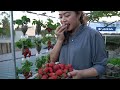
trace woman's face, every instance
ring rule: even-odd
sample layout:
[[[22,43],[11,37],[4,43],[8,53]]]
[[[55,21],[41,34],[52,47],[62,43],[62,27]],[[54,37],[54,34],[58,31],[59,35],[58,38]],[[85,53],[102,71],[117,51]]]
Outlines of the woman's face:
[[[60,21],[62,25],[67,25],[67,31],[70,31],[75,30],[80,23],[79,18],[80,20],[80,14],[77,14],[73,11],[59,11],[59,15]]]

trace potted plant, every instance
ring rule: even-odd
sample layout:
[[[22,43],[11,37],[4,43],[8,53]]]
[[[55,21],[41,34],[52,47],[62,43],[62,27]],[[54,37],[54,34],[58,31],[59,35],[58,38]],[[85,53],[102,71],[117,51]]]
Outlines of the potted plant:
[[[26,59],[25,59],[23,63],[22,61],[22,67],[17,69],[19,71],[16,73],[23,74],[25,78],[26,79],[27,79],[32,76],[32,73],[31,68],[33,65],[33,63]]]
[[[44,21],[40,20],[33,19],[32,25],[36,25],[36,27],[35,34],[39,35],[41,32],[41,27],[43,26],[43,22]]]
[[[53,48],[52,41],[55,41],[55,32],[56,28],[61,24],[59,23],[53,23],[53,20],[49,18],[48,20],[47,18],[47,21],[45,25],[45,31],[46,31],[44,36],[43,39],[43,43],[47,44],[48,50],[50,50],[50,48]]]
[[[41,49],[42,45],[41,46],[42,40],[42,35],[35,35],[34,42],[37,52],[37,54],[40,54]]]
[[[13,22],[18,25],[18,29],[21,24],[21,29],[23,33],[24,37],[28,29],[28,25],[26,25],[30,22],[30,18],[29,18],[26,16],[22,16],[21,19],[18,19]]]
[[[36,59],[35,66],[36,64],[36,71],[38,71],[38,69],[42,67],[44,64],[49,62],[49,57],[50,59],[49,53],[48,55],[39,57],[37,58]]]
[[[31,51],[28,49],[33,47],[33,44],[30,38],[26,37],[21,37],[21,39],[15,43],[18,48],[21,49],[22,49],[22,56],[23,54],[25,59],[26,58],[28,54],[29,58],[31,55]]]

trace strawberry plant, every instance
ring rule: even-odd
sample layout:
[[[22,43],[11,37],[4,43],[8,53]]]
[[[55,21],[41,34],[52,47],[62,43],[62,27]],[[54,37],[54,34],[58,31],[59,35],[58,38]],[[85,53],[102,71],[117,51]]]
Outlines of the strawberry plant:
[[[21,68],[17,68],[17,74],[20,73],[18,74],[23,74],[25,78],[26,79],[32,76],[31,68],[33,65],[33,63],[29,61],[28,61],[26,58],[24,62],[22,62],[22,67]]]
[[[33,47],[33,43],[32,43],[31,39],[28,38],[24,36],[25,37],[23,37],[18,41],[15,43],[17,45],[15,46],[22,50],[22,55],[24,55],[25,59],[28,53],[30,58],[31,55],[31,51],[28,49]]]
[[[42,36],[40,35],[35,35],[34,40],[34,42],[36,49],[38,53],[39,54],[41,50],[42,44],[41,46],[42,40]]]
[[[44,32],[45,32],[43,36],[43,41],[42,39],[43,44],[47,44],[48,48],[48,50],[51,48],[53,48],[52,41],[55,41],[56,37],[55,39],[55,32],[56,28],[61,24],[59,23],[53,23],[53,20],[51,19],[46,19],[48,20],[44,26],[45,30]]]
[[[35,34],[39,35],[41,32],[41,27],[44,26],[43,22],[44,21],[40,20],[33,19],[32,25],[36,25],[36,27]]]
[[[37,56],[35,64],[37,69],[35,70],[38,71],[38,69],[42,67],[42,65],[43,65],[47,62],[49,61],[49,55],[44,56],[38,57]]]
[[[26,16],[22,16],[21,19],[18,19],[14,21],[15,22],[13,23],[18,25],[18,29],[21,24],[21,29],[23,33],[24,37],[27,31],[28,27],[27,23],[28,24],[30,22],[30,18],[29,18]]]

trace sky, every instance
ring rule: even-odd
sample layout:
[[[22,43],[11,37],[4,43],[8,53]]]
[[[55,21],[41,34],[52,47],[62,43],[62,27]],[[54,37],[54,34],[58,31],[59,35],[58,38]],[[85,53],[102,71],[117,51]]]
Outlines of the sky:
[[[26,16],[28,17],[32,20],[35,19],[39,19],[44,21],[42,22],[47,22],[45,21],[49,18],[45,16],[37,15],[33,14],[22,11],[13,11],[13,18],[14,20],[19,19],[24,15],[28,15]],[[56,18],[51,18],[55,23],[58,22],[59,22],[58,16],[59,18],[58,14],[59,15],[57,11],[52,13],[50,12],[52,11],[30,11],[32,12],[39,13],[40,14],[46,12],[46,15],[50,16],[54,16]],[[120,20],[120,17],[115,17],[115,16],[111,18],[102,17],[104,18],[100,19],[100,21],[104,21],[111,22],[118,20]],[[27,24],[31,26],[33,24],[31,23]],[[3,18],[1,15],[0,17],[0,21],[2,17]],[[88,11],[83,11],[86,12],[90,12]],[[8,12],[9,14],[9,11],[5,11]],[[0,13],[2,12],[1,10]],[[32,21],[31,20],[31,22],[32,22]]]

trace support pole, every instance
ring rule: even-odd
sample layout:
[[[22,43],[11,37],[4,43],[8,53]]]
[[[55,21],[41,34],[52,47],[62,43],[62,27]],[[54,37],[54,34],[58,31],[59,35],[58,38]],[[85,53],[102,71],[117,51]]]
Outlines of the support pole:
[[[14,76],[15,74],[14,79],[17,79],[17,75],[16,71],[17,73],[16,68],[16,62],[15,51],[14,38],[14,32],[13,19],[13,11],[10,11],[10,26],[11,38],[11,45],[12,55],[14,66]]]

